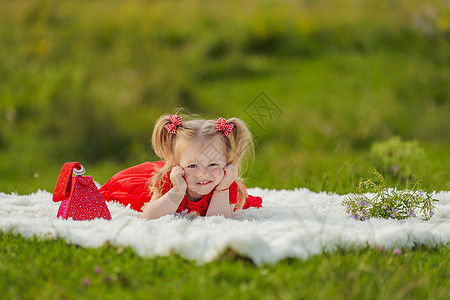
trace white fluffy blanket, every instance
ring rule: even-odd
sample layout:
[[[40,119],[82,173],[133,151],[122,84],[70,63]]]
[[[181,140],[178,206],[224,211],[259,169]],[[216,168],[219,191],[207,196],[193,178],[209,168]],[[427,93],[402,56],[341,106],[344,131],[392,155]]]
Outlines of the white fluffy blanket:
[[[294,257],[305,259],[313,255],[341,247],[345,248],[370,245],[376,247],[383,245],[388,249],[395,247],[408,247],[418,244],[424,244],[434,246],[448,243],[450,239],[450,192],[440,192],[433,197],[438,199],[436,213],[429,221],[413,218],[402,220],[371,219],[367,221],[356,221],[349,217],[342,205],[345,195],[315,193],[306,189],[284,190],[269,190],[255,188],[249,189],[249,193],[263,197],[263,208],[237,212],[231,220],[219,216],[190,218],[186,216],[166,216],[157,220],[146,221],[140,218],[140,214],[117,203],[107,203],[112,216],[112,221],[99,219],[88,221],[63,220],[56,218],[59,203],[53,203],[51,193],[42,190],[29,195],[5,194],[0,192],[0,230],[4,232],[20,233],[26,237],[37,236],[46,239],[62,238],[71,243],[86,247],[99,247],[108,242],[114,246],[131,247],[140,255],[147,257],[162,256],[176,253],[185,258],[204,263],[215,259],[228,247],[251,258],[257,264],[274,263],[283,258]]]

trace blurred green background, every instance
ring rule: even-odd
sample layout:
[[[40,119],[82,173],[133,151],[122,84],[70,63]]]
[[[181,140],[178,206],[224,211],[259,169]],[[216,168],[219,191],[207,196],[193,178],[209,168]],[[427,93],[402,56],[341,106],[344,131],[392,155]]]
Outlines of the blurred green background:
[[[248,187],[280,188],[306,187],[315,191],[350,192],[373,164],[381,168],[391,184],[404,188],[411,180],[423,179],[425,189],[448,190],[450,186],[450,72],[449,67],[450,13],[448,1],[391,0],[387,1],[322,0],[282,1],[257,0],[239,1],[68,1],[49,0],[6,1],[0,1],[0,192],[25,194],[41,189],[52,191],[61,167],[65,161],[80,161],[94,179],[102,183],[119,170],[144,161],[157,159],[150,147],[150,139],[155,120],[162,114],[172,112],[175,107],[183,107],[208,118],[239,117],[248,123],[255,136],[255,160],[244,173]]]

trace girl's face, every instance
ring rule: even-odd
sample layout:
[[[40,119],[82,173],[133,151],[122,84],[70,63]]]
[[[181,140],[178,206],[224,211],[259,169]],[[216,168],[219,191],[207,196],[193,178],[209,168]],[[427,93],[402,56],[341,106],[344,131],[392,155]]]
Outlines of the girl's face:
[[[184,169],[185,173],[184,177],[187,183],[187,192],[191,199],[198,200],[203,196],[211,192],[220,182],[224,176],[224,168],[226,165],[225,146],[219,137],[213,137],[198,143],[190,143],[185,146],[179,157],[179,165]]]

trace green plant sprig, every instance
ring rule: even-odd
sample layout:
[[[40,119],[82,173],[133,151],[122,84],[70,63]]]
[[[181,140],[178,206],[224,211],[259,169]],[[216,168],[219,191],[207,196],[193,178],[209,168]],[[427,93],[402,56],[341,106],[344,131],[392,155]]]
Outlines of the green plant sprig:
[[[384,178],[375,168],[371,168],[370,172],[374,176],[369,179],[361,179],[356,192],[346,197],[343,204],[347,211],[354,219],[363,221],[373,217],[389,219],[389,218],[401,220],[411,217],[416,217],[419,212],[423,220],[429,220],[434,214],[435,209],[434,202],[439,200],[433,199],[431,193],[425,192],[421,189],[420,180],[415,183],[411,189],[403,191],[399,191],[394,189],[389,189]]]

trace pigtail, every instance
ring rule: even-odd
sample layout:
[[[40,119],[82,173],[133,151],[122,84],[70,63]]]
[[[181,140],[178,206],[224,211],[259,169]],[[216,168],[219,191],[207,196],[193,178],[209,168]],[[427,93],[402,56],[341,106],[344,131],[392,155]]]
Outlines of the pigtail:
[[[228,136],[231,146],[231,151],[229,151],[227,164],[235,164],[238,168],[241,174],[243,169],[245,169],[247,162],[254,159],[254,146],[252,136],[250,131],[244,121],[238,118],[231,118],[227,120],[227,122],[234,124],[233,130]],[[237,184],[238,192],[237,196],[236,209],[243,208],[247,194],[242,184]],[[243,178],[238,178],[242,181],[243,181]]]
[[[231,145],[231,150],[229,154],[228,160],[228,164],[232,163],[239,167],[240,170],[243,166],[241,165],[248,160],[253,160],[254,156],[254,147],[251,133],[244,121],[238,118],[231,118],[227,120],[230,123],[234,124],[232,132],[228,135]]]
[[[164,174],[168,171],[172,169],[175,164],[174,159],[174,150],[176,139],[176,135],[168,132],[168,131],[164,126],[171,123],[170,115],[163,115],[156,121],[152,137],[152,147],[156,155],[165,161],[166,163],[163,168],[156,172],[148,186],[151,195],[156,193],[159,198],[162,194],[162,187],[164,186],[165,182]]]
[[[169,161],[173,159],[173,151],[175,143],[176,135],[169,133],[164,126],[171,123],[170,115],[164,115],[159,118],[156,122],[153,133],[152,138],[152,146],[154,151],[157,156],[166,161]]]

